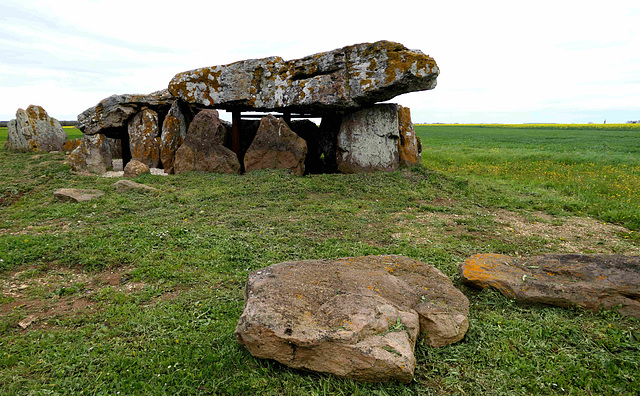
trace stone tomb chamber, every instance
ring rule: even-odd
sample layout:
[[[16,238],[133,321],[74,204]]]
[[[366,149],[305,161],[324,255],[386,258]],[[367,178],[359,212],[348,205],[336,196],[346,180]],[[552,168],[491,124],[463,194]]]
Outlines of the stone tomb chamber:
[[[226,65],[207,67],[179,73],[170,82],[167,89],[144,95],[112,95],[78,115],[78,127],[83,133],[82,141],[70,156],[73,170],[102,173],[111,168],[112,159],[122,157],[125,166],[132,158],[152,167],[163,168],[167,174],[193,170],[222,173],[242,173],[264,168],[287,169],[298,175],[313,173],[392,171],[402,165],[411,166],[420,164],[420,142],[414,132],[409,109],[396,104],[382,103],[404,93],[434,89],[439,70],[434,60],[420,51],[410,50],[398,43],[381,41],[354,45],[293,60],[286,61],[279,57],[245,60]],[[232,122],[222,121],[217,110],[231,112]]]

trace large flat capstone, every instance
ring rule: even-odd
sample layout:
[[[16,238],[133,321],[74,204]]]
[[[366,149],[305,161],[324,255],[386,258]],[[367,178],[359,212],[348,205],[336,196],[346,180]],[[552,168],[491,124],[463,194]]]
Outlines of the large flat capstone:
[[[353,109],[369,106],[377,102],[385,101],[403,93],[434,89],[439,70],[434,60],[418,50],[409,50],[401,44],[387,41],[379,41],[374,43],[362,43],[293,60],[286,61],[279,57],[245,60],[226,65],[205,67],[177,74],[169,84],[169,93],[192,104],[223,109],[242,110],[320,112]]]
[[[538,303],[567,307],[576,306],[595,311],[601,308],[617,310],[619,314],[640,318],[640,256],[605,255],[550,254],[528,258],[518,258],[497,254],[479,254],[471,257],[459,265],[459,271],[464,281],[473,285],[484,288],[489,287],[496,289],[504,295],[523,302]]]
[[[452,283],[448,277],[431,265],[405,257],[392,255],[343,258],[334,260],[313,260],[280,263],[252,272],[249,276],[245,291],[245,306],[236,328],[236,339],[256,357],[274,359],[291,367],[332,374],[364,381],[383,381],[393,379],[405,382],[412,381],[415,365],[414,348],[417,337],[422,335],[427,343],[437,348],[461,340],[468,329],[468,300]]]

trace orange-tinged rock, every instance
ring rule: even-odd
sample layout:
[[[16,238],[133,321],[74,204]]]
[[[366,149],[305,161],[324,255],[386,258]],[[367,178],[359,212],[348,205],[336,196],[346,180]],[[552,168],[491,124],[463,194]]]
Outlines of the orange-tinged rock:
[[[496,254],[479,254],[471,257],[459,265],[459,272],[465,282],[483,288],[492,287],[505,295],[523,302],[540,303],[566,307],[576,306],[595,311],[601,308],[608,309],[616,309],[620,314],[640,318],[640,256],[605,255],[550,254],[528,258],[517,258]]]
[[[31,105],[26,109],[18,109],[16,113],[16,119],[12,120],[8,123],[6,149],[25,151],[34,151],[38,152],[59,151],[63,149],[63,146],[68,140],[67,134],[57,120],[49,116],[41,106]]]
[[[421,161],[421,149],[411,118],[410,109],[399,105],[398,108],[399,144],[398,149],[400,165],[409,166],[409,167],[419,165]]]
[[[129,142],[132,159],[139,161],[151,168],[157,168],[160,160],[160,151],[158,115],[155,111],[145,108],[134,116],[128,123]]]

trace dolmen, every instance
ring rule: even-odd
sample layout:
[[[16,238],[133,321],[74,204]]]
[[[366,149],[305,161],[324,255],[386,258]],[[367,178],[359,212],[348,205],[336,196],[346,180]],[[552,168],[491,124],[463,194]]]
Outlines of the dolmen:
[[[133,158],[152,167],[162,167],[166,173],[178,173],[192,170],[222,173],[239,173],[268,168],[289,170],[295,174],[334,172],[348,173],[395,170],[401,165],[410,166],[419,165],[421,147],[411,122],[410,110],[397,104],[381,103],[404,93],[434,89],[439,71],[434,60],[420,51],[408,49],[399,43],[380,41],[373,43],[362,43],[289,61],[276,57],[245,60],[226,65],[206,67],[179,73],[169,82],[168,88],[146,95],[112,95],[78,115],[78,127],[84,134],[82,142],[74,152],[70,161],[73,168],[97,173],[108,167],[115,155],[121,155],[125,164]],[[232,123],[221,120],[216,110],[232,112]],[[318,126],[310,118],[321,120]]]

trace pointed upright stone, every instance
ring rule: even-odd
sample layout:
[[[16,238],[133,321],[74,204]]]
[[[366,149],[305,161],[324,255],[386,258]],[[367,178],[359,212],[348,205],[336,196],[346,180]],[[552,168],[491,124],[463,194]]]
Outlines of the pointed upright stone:
[[[258,131],[251,145],[245,154],[244,161],[245,168],[247,172],[263,169],[288,169],[297,175],[303,175],[305,171],[305,162],[307,151],[307,145],[304,139],[300,138],[296,133],[292,131],[282,118],[277,118],[269,114],[262,118]]]

